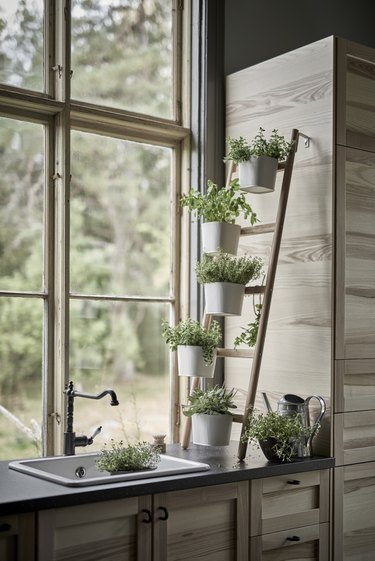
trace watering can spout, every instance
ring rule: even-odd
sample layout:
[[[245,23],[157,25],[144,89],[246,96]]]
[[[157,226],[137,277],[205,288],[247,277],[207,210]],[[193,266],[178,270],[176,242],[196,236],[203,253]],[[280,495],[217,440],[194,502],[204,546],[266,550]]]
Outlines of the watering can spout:
[[[266,392],[261,392],[266,406],[267,407],[267,411],[271,413],[273,411],[271,406],[267,395]]]

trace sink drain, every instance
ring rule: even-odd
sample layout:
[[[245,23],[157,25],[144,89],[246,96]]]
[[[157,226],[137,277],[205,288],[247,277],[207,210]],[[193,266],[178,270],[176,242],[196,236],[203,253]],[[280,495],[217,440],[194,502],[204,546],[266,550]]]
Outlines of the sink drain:
[[[76,468],[75,473],[76,477],[80,479],[84,477],[86,474],[86,469],[84,467],[80,466],[81,467]]]

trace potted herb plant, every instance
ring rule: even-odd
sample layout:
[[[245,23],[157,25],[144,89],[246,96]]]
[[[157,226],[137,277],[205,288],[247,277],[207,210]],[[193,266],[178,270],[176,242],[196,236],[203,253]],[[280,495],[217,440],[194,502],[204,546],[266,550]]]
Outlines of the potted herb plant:
[[[239,241],[241,226],[235,223],[237,218],[242,214],[245,220],[249,218],[252,226],[257,220],[256,215],[246,200],[244,193],[240,193],[240,189],[238,179],[235,179],[230,182],[229,186],[220,188],[212,181],[208,179],[206,192],[204,194],[196,190],[191,190],[181,198],[181,206],[186,208],[198,219],[204,219],[201,226],[202,232],[202,242],[203,252],[209,254],[216,254],[220,248],[227,253],[236,255]]]
[[[204,254],[201,261],[197,263],[195,269],[198,282],[204,285],[206,304],[206,313],[221,316],[234,315],[241,315],[242,308],[246,284],[252,280],[256,280],[261,274],[263,263],[259,257],[252,257],[244,256],[238,257],[230,255],[226,253],[221,252],[215,256],[209,256]]]
[[[247,427],[243,436],[243,440],[253,442],[259,445],[267,459],[272,462],[283,461],[289,461],[298,454],[298,444],[303,436],[308,437],[312,429],[316,430],[316,427],[304,427],[300,415],[281,415],[277,412],[267,412],[269,413],[252,414]]]
[[[261,126],[258,133],[249,144],[243,137],[236,138],[227,137],[228,153],[224,161],[231,160],[238,165],[239,184],[241,189],[248,192],[260,193],[274,192],[278,162],[286,159],[289,153],[293,148],[293,143],[288,143],[283,136],[279,134],[277,129],[273,129],[268,140],[265,135],[265,130]]]
[[[221,336],[221,330],[217,321],[212,321],[210,327],[206,330],[198,321],[188,318],[185,320],[181,321],[175,326],[170,326],[167,321],[162,321],[162,335],[172,351],[177,351],[178,371],[180,376],[187,376],[213,378],[216,359],[216,348]]]
[[[160,453],[154,446],[146,442],[141,442],[124,446],[123,441],[116,442],[112,440],[109,448],[105,443],[96,460],[96,466],[101,471],[107,471],[113,474],[126,471],[135,471],[155,469],[160,460]]]
[[[183,409],[183,414],[192,418],[193,442],[196,444],[216,446],[225,446],[229,444],[233,418],[230,409],[236,409],[233,399],[236,392],[235,389],[228,390],[222,386],[215,385],[210,387],[205,391],[197,387],[189,397],[189,405]]]

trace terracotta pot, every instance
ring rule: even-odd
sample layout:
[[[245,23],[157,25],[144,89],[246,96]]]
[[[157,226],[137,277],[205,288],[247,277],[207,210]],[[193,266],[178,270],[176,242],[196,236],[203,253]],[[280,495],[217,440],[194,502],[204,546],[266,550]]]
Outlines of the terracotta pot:
[[[203,252],[209,255],[214,255],[218,253],[220,249],[226,253],[236,255],[238,247],[240,235],[241,227],[240,225],[223,222],[207,222],[202,224],[202,242]]]
[[[241,162],[238,166],[239,181],[241,190],[254,193],[262,193],[273,192],[275,188],[278,160],[267,156],[261,156],[259,157],[251,156],[249,161]]]

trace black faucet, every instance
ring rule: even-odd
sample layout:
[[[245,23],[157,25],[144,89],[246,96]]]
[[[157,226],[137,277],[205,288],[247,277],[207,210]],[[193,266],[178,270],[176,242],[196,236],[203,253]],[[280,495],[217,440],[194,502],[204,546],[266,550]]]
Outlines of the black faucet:
[[[76,436],[73,430],[74,397],[80,397],[98,400],[102,398],[107,394],[111,396],[110,406],[115,406],[119,405],[116,394],[112,389],[107,389],[98,394],[91,394],[78,391],[74,389],[74,386],[71,380],[64,392],[67,396],[67,409],[66,430],[64,433],[64,455],[74,455],[76,447],[81,446],[83,447],[92,444],[95,437],[100,433],[102,428],[101,426],[96,429],[91,437],[83,436]]]

